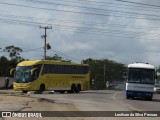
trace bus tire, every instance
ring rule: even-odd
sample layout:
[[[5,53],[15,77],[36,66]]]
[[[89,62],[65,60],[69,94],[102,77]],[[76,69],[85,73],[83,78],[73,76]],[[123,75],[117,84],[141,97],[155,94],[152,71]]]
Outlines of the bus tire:
[[[67,93],[71,93],[71,90],[68,90]]]
[[[150,96],[149,101],[152,101],[152,97],[151,98]]]
[[[131,97],[127,96],[126,95],[126,99],[129,99]]]
[[[75,84],[72,84],[71,86],[71,90],[68,91],[68,93],[74,93],[76,88]]]
[[[43,84],[41,84],[39,90],[40,94],[41,93],[45,91],[45,85]]]
[[[75,93],[79,93],[81,89],[81,86],[79,85],[78,84],[76,88],[75,86]]]
[[[29,91],[23,90],[22,89],[22,93],[27,93]]]
[[[77,86],[79,90],[80,92],[81,90],[81,85],[79,83]]]
[[[146,101],[152,101],[152,97],[148,97],[144,99],[148,100]]]
[[[66,92],[63,90],[59,92],[62,94],[64,94]]]
[[[79,93],[79,88],[77,86],[75,89],[75,93]]]

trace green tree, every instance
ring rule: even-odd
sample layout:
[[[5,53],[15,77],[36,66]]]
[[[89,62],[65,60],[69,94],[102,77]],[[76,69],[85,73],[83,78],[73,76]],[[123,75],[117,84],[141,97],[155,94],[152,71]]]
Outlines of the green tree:
[[[14,59],[19,62],[24,60],[25,59],[20,56],[20,52],[22,52],[22,49],[18,47],[16,47],[12,45],[10,46],[8,46],[3,49],[4,52],[8,52],[9,53],[9,57],[12,59]]]
[[[160,72],[160,65],[156,70],[157,77],[156,80],[157,83],[160,83],[160,74],[159,76]]]
[[[46,60],[53,60],[65,62],[71,62],[71,60],[66,60],[62,58],[62,57],[57,54],[53,55],[55,56],[46,56]]]
[[[121,81],[123,78],[123,71],[125,67],[123,64],[115,62],[115,61],[107,59],[97,60],[95,60],[90,58],[82,61],[82,62],[86,64],[89,64],[90,68],[91,75],[91,79],[94,79],[94,87],[98,89],[102,89],[106,87],[106,82],[108,82],[112,83],[114,81]]]
[[[16,67],[17,63],[18,63],[17,60],[13,59],[9,60],[4,56],[1,56],[0,59],[0,76],[10,76],[10,71],[11,69]]]
[[[1,56],[0,59],[0,76],[7,76],[8,75],[8,71],[9,61],[5,56]]]

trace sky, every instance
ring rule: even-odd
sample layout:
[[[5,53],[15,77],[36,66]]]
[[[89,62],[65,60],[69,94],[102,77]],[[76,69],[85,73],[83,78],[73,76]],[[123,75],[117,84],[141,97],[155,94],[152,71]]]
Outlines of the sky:
[[[52,29],[47,29],[47,41],[51,46],[51,50],[47,50],[47,56],[54,56],[54,54],[57,54],[63,58],[71,60],[74,62],[80,63],[81,61],[89,58],[96,59],[108,59],[116,61],[120,63],[127,64],[134,62],[144,62],[152,64],[156,66],[160,66],[160,27],[160,0],[88,0],[4,0],[0,0],[0,56],[4,56],[8,57],[7,53],[2,50],[7,46],[13,45],[23,49],[21,56],[26,59],[32,59],[30,60],[40,59],[44,59],[44,39],[40,36],[43,36],[45,31],[40,26],[44,27],[47,26],[52,26]]]

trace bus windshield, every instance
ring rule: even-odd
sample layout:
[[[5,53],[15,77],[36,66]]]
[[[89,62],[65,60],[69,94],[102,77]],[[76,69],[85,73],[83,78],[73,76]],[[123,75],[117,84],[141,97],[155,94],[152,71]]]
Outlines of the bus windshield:
[[[129,68],[128,71],[128,81],[129,83],[133,83],[148,84],[154,84],[155,81],[154,80],[155,74],[154,69],[150,69],[136,68]]]
[[[32,66],[17,66],[16,69],[14,77],[15,82],[20,83],[25,83],[30,82],[34,80],[32,75],[31,74],[31,69],[33,69]]]

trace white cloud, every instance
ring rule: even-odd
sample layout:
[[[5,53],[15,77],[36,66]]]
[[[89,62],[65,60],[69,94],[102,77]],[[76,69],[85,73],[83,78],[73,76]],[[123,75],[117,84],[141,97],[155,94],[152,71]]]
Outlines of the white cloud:
[[[47,43],[51,44],[53,49],[57,50],[62,53],[73,57],[82,59],[93,58],[99,59],[104,58],[112,59],[123,63],[127,63],[139,61],[149,62],[156,65],[159,65],[160,58],[159,55],[160,52],[159,47],[160,46],[159,35],[160,31],[159,26],[160,25],[158,21],[151,20],[147,20],[143,15],[144,19],[137,19],[127,18],[130,14],[119,13],[110,11],[106,12],[102,11],[98,13],[96,10],[92,10],[79,8],[70,8],[63,6],[53,6],[45,4],[36,4],[31,2],[19,1],[20,0],[14,1],[7,0],[3,2],[12,3],[26,5],[30,6],[43,7],[60,10],[65,10],[83,12],[90,12],[100,14],[108,14],[112,16],[94,15],[84,14],[68,12],[60,12],[52,10],[35,9],[31,8],[14,6],[8,6],[0,3],[0,14],[8,15],[23,16],[27,17],[5,17],[1,15],[0,20],[1,29],[0,27],[1,40],[0,43],[6,46],[14,44],[16,46],[22,47],[22,49],[27,50],[36,48],[43,47],[44,41],[40,36],[44,34],[44,30],[37,27],[20,25],[13,23],[7,23],[1,19],[11,19],[11,21],[14,19],[22,21],[27,21],[31,22],[44,23],[39,25],[44,26],[52,23],[52,30],[47,30]],[[114,4],[106,4],[106,6],[96,3],[88,3],[80,4],[85,2],[83,1],[72,4],[71,5],[81,6],[92,7],[123,11],[134,12],[149,14],[154,14],[159,15],[159,12],[148,11],[141,11],[144,9],[149,9],[147,8],[140,8],[136,10],[137,7],[133,7],[126,3],[123,3],[127,6],[122,6]],[[22,56],[27,59],[41,59],[43,56],[43,48],[35,51],[22,53]],[[159,2],[150,3],[150,1],[143,0],[139,1],[138,0],[134,2],[140,2],[150,4],[154,4],[158,5]],[[54,55],[54,51],[48,51],[48,55]],[[112,0],[108,1],[102,0],[96,2],[113,2]],[[143,17],[140,15],[131,15],[137,18]],[[103,23],[102,25],[94,24],[92,23]],[[111,15],[118,16],[124,16],[122,17],[114,17]],[[63,3],[60,1],[51,1],[54,2]],[[72,3],[67,2],[63,4],[70,4]],[[140,26],[144,26],[142,30]],[[79,21],[85,21],[83,22],[77,22]],[[97,34],[103,34],[101,35],[95,35]],[[154,27],[158,28],[152,29]],[[78,61],[73,59],[73,61]]]
[[[70,51],[81,50],[85,50],[86,51],[92,49],[92,48],[88,43],[74,42],[73,44],[69,44],[63,43],[62,46],[63,50],[61,51],[66,51],[66,52]]]

